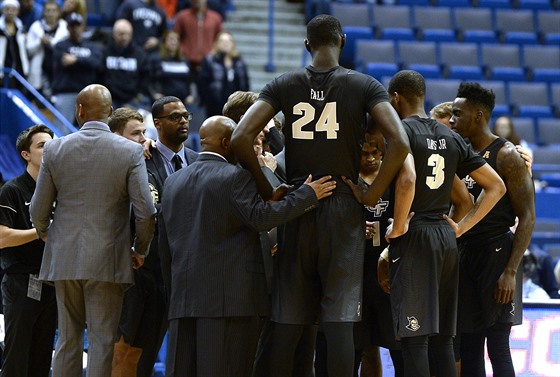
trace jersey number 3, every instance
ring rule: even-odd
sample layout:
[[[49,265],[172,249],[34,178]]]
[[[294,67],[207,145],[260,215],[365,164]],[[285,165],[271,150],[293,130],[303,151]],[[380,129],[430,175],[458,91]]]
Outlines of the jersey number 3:
[[[332,102],[326,103],[319,119],[315,125],[315,130],[311,131],[303,130],[303,127],[312,122],[315,118],[315,108],[308,103],[300,102],[293,107],[293,115],[304,115],[292,124],[292,134],[294,139],[314,140],[314,132],[326,132],[326,139],[337,139],[337,133],[339,129],[339,123],[337,122],[336,109],[336,102]]]
[[[428,158],[427,165],[432,167],[432,176],[426,176],[426,184],[430,189],[434,190],[439,188],[444,182],[445,174],[444,176],[445,160],[441,155],[437,154],[433,154]]]

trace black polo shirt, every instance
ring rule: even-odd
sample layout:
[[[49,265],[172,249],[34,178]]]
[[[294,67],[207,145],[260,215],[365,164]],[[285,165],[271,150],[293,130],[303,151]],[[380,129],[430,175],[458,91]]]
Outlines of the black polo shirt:
[[[33,228],[30,217],[29,206],[36,186],[36,182],[27,171],[21,175],[5,184],[0,190],[0,224],[8,227],[12,229],[19,229],[23,230]],[[19,246],[0,249],[0,258],[1,266],[5,273],[13,274],[20,273],[38,273],[40,269],[44,246],[43,240],[36,240]]]

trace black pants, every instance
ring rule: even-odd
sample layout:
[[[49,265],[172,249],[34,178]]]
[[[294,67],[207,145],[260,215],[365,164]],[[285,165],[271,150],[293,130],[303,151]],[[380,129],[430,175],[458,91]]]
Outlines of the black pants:
[[[42,285],[41,302],[27,297],[29,274],[5,274],[1,284],[6,335],[1,377],[25,377],[36,376],[49,377],[57,320],[57,312],[56,299],[54,287],[44,284]]]
[[[218,376],[225,377],[251,376],[262,323],[260,317],[226,317],[222,318],[182,318],[170,320],[169,327],[168,350],[166,364],[166,377],[173,377],[214,377]]]
[[[167,315],[165,293],[163,285],[158,283],[158,276],[153,272],[142,268],[134,271],[135,285],[126,290],[118,330],[118,339],[123,336],[126,343],[134,347],[143,349],[137,368],[137,377],[148,377],[153,375],[153,368],[167,328]]]

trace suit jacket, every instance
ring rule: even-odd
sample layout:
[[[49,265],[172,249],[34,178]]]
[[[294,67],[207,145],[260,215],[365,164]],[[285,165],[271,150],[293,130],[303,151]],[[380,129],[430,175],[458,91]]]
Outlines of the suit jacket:
[[[315,193],[308,185],[304,185],[277,202],[265,202],[260,197],[250,172],[238,166],[229,163],[217,155],[201,153],[195,163],[170,176],[166,181],[159,219],[159,247],[164,278],[170,297],[169,319],[188,317],[221,317],[269,315],[270,309],[258,231],[267,230],[292,219],[316,207],[318,203]]]
[[[151,148],[152,159],[146,160],[147,170],[150,190],[152,195],[153,202],[158,212],[161,204],[164,183],[167,178],[167,174],[162,155],[156,150],[158,149]],[[156,274],[161,280],[161,268],[157,242],[158,230],[156,226],[156,231],[154,235],[154,242],[151,243],[150,248],[150,253],[145,262],[142,268],[148,269]],[[186,147],[184,149],[184,156],[186,159],[188,165],[192,164],[198,157],[198,153]]]
[[[161,197],[164,183],[167,177],[167,173],[165,169],[163,158],[159,152],[155,148],[151,148],[150,151],[152,155],[152,159],[146,160],[146,166],[148,170],[149,181],[153,185],[152,192],[155,188],[158,198],[156,207],[158,207],[161,202]],[[198,153],[184,146],[184,156],[186,159],[187,165],[191,165],[198,157]]]
[[[136,230],[135,251],[146,256],[155,227],[155,209],[152,202],[143,154],[141,146],[111,132],[106,124],[98,122],[86,122],[79,131],[64,137],[50,141],[44,147],[43,160],[37,182],[37,187],[31,202],[30,212],[32,221],[40,235],[48,234],[39,278],[46,280],[92,280],[119,283],[133,283],[130,252],[131,242],[129,217],[131,204],[136,216],[135,223]],[[56,201],[54,219],[50,222],[53,205]]]

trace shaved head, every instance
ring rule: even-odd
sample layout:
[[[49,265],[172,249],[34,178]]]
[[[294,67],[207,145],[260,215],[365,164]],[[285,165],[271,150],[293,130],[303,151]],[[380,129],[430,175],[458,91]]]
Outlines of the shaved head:
[[[97,84],[91,84],[93,85],[86,86],[78,95],[76,99],[76,118],[80,126],[89,121],[97,121],[107,123],[109,117],[112,113],[112,97],[110,91],[105,86]]]
[[[223,116],[212,116],[204,121],[199,130],[200,140],[202,151],[218,153],[223,156],[229,161],[233,163],[235,159],[230,146],[230,142],[231,136],[236,125],[234,121],[227,117]]]

